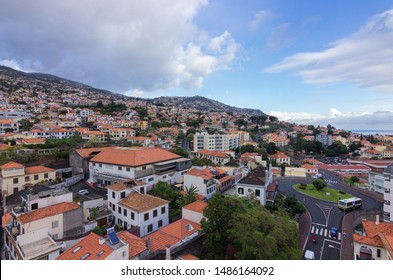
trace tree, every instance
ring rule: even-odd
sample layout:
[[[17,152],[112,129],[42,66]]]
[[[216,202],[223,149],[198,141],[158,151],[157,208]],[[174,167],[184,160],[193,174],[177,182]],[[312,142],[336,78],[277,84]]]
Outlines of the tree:
[[[351,176],[350,181],[350,185],[352,186],[360,182],[360,181],[359,177],[355,176]]]
[[[235,125],[236,123],[236,126],[237,124],[239,131],[242,126],[247,127],[247,121],[246,121],[243,119],[236,119],[234,122]]]
[[[240,148],[240,153],[243,154],[247,152],[251,153],[255,152],[256,149],[255,146],[254,146],[250,144],[245,144],[247,145],[242,145]]]
[[[306,210],[304,206],[293,196],[289,196],[285,198],[284,203],[284,208],[285,210],[291,218],[295,218],[296,215],[300,215],[306,212]]]
[[[190,188],[187,188],[186,186],[186,193],[184,197],[184,203],[182,204],[186,205],[191,203],[197,200],[196,199],[198,189],[193,185],[191,185]]]
[[[14,129],[12,128],[6,128],[5,127],[4,132],[9,133],[15,132],[14,131]]]
[[[325,188],[327,185],[326,181],[322,179],[317,179],[312,182],[312,183],[317,190],[321,190]]]
[[[301,251],[298,247],[298,231],[295,223],[285,214],[281,211],[276,211],[273,215],[266,209],[258,203],[252,203],[241,198],[216,194],[209,200],[209,204],[204,211],[204,218],[201,222],[201,226],[202,230],[205,234],[205,239],[203,247],[206,251],[206,255],[208,259],[251,259],[255,260],[264,259],[300,259],[301,255]]]
[[[268,143],[265,147],[266,150],[269,155],[275,154],[279,149],[277,147],[275,143],[271,142],[272,143]]]
[[[170,218],[174,217],[180,214],[181,214],[181,208],[183,205],[183,197],[181,193],[177,190],[173,188],[166,182],[159,181],[153,189],[149,192],[150,194],[161,198],[169,201]]]
[[[176,146],[175,148],[170,149],[170,153],[171,152],[185,158],[188,158],[189,154],[188,152],[180,147]]]
[[[212,161],[210,159],[204,158],[193,158],[192,161],[192,165],[197,166],[207,166],[212,165]]]

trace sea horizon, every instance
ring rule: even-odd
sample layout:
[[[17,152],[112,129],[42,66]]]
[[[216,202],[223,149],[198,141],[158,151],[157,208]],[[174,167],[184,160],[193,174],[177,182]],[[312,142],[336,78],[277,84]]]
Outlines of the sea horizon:
[[[353,133],[359,133],[368,135],[372,134],[373,135],[379,134],[377,135],[393,135],[393,129],[391,130],[373,130],[360,129],[356,130],[348,130],[351,131]]]

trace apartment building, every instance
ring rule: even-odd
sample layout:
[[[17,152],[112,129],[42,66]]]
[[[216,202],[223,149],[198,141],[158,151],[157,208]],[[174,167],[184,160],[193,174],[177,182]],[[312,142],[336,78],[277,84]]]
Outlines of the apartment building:
[[[324,145],[328,146],[332,145],[333,141],[332,135],[325,133],[320,133],[315,136],[315,141],[320,142]]]
[[[197,132],[194,136],[194,151],[196,152],[203,149],[215,151],[221,151],[234,150],[240,146],[240,142],[241,136],[238,134],[214,134],[210,135],[209,133],[205,132]]]
[[[0,135],[5,134],[11,132],[18,132],[19,130],[19,124],[16,120],[12,119],[0,119]]]
[[[2,191],[6,193],[6,197],[7,196],[14,194],[24,189],[25,187],[30,186],[37,184],[41,182],[46,182],[56,179],[56,170],[43,166],[39,166],[25,167],[24,165],[14,162],[8,162],[0,167],[0,186]]]
[[[192,164],[190,159],[183,158],[170,152],[159,148],[137,147],[113,147],[115,148],[103,150],[89,160],[89,175],[88,184],[100,187],[105,187],[118,182],[130,179],[137,179],[146,183],[146,187],[147,191],[151,190],[154,185],[160,181],[164,181],[170,184],[181,183],[183,179],[183,175],[190,169]]]
[[[115,221],[115,223],[122,227],[126,230],[135,227],[139,227],[139,236],[142,237],[153,232],[169,223],[169,201],[160,198],[145,194],[144,195],[146,183],[136,180],[129,180],[114,184],[108,187],[108,200],[109,208],[112,210]]]
[[[393,164],[390,164],[384,171],[383,176],[384,174],[384,199],[383,214],[383,218],[384,222],[386,222],[393,223],[393,171]]]
[[[11,213],[12,219],[10,224],[5,225],[6,245],[5,243],[6,259],[54,259],[59,253],[59,249],[65,245],[58,246],[58,240],[69,237],[74,237],[80,235],[83,231],[83,213],[82,209],[78,204],[71,202],[64,202],[57,204],[31,211],[26,213],[22,208],[15,208]]]

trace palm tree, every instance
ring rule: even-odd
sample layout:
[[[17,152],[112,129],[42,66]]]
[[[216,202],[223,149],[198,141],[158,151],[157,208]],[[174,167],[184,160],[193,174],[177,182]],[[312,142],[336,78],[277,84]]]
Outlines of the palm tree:
[[[197,189],[194,185],[191,185],[190,188],[187,188],[186,186],[186,193],[184,199],[184,201],[185,205],[189,204],[195,201],[196,201]]]

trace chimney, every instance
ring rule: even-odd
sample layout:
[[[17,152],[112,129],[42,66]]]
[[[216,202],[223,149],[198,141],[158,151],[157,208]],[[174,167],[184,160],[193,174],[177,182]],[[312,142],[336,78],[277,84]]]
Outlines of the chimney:
[[[379,215],[376,215],[376,225],[379,225]]]
[[[105,242],[105,238],[101,237],[101,239],[100,237],[98,241],[99,245],[103,245]]]
[[[148,251],[150,252],[151,243],[150,238],[149,236],[146,240],[146,246]]]
[[[166,256],[165,260],[171,260],[171,248],[170,250],[171,245],[167,244],[166,247]]]

